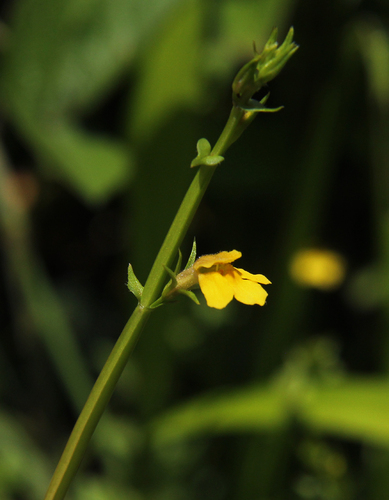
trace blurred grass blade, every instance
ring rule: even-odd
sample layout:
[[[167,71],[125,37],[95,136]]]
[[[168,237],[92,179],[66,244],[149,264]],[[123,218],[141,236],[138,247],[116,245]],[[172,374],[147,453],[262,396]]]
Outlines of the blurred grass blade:
[[[157,445],[167,443],[171,441],[189,438],[203,434],[213,434],[234,432],[265,431],[278,429],[286,424],[288,415],[284,403],[282,393],[270,386],[256,386],[256,387],[224,394],[214,394],[201,397],[170,411],[154,421],[152,425],[152,433],[154,441]]]
[[[307,425],[317,431],[327,433],[335,436],[363,441],[367,443],[388,447],[389,443],[389,380],[385,379],[364,378],[360,377],[343,381],[333,386],[328,385],[314,386],[309,390],[300,410],[300,416]]]
[[[168,412],[154,421],[152,425],[153,442],[158,445],[207,434],[232,433],[261,433],[279,430],[297,418],[301,423],[316,431],[339,437],[357,440],[385,447],[389,446],[389,379],[362,378],[346,379],[336,383],[320,384],[306,382],[302,384],[290,383],[289,389],[275,384],[262,385],[225,394],[208,395],[197,398],[190,402]]]
[[[170,15],[157,35],[157,41],[152,39],[145,50],[140,65],[140,78],[132,99],[131,111],[129,115],[129,126],[132,137],[143,140],[151,136],[172,113],[186,107],[198,109],[202,88],[202,76],[200,54],[202,8],[200,0],[190,0],[182,3],[171,11]]]
[[[71,401],[74,411],[78,412],[83,406],[92,384],[92,380],[85,365],[81,352],[67,315],[59,298],[34,250],[30,237],[31,223],[27,209],[20,209],[23,205],[15,183],[10,182],[11,173],[7,165],[5,156],[0,147],[0,225],[3,235],[3,248],[10,289],[15,289],[20,297],[14,304],[15,321],[20,322],[22,318],[26,318],[32,325],[32,331],[41,338],[46,348]]]

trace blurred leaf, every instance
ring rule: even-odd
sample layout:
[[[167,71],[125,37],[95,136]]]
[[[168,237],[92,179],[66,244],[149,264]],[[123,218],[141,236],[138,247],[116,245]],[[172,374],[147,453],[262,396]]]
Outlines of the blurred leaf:
[[[365,66],[366,74],[370,89],[371,99],[369,108],[369,132],[372,173],[372,192],[374,201],[375,229],[378,247],[378,262],[372,265],[376,270],[375,281],[366,284],[366,288],[370,293],[365,292],[365,296],[372,295],[376,305],[383,307],[384,315],[383,331],[386,331],[389,324],[389,201],[388,197],[389,185],[389,46],[389,31],[388,26],[383,24],[381,18],[377,16],[372,16],[355,23],[354,27]],[[383,348],[386,359],[385,364],[389,367],[389,345],[386,339]],[[365,297],[365,301],[370,305],[369,301]],[[384,338],[389,338],[384,334]]]
[[[36,331],[43,340],[46,348],[66,390],[75,411],[81,411],[93,383],[85,363],[84,357],[80,350],[79,343],[63,304],[40,263],[28,245],[21,251],[15,251],[12,257],[14,269],[19,269],[20,286],[26,302],[26,310],[28,317]]]
[[[122,500],[143,500],[144,496],[143,496],[135,490],[128,487],[128,484],[121,484],[116,480],[110,480],[109,478],[85,477],[76,485],[74,498],[77,500]]]
[[[24,0],[17,2],[12,27],[12,36],[3,75],[11,106],[17,105],[27,107],[32,115],[45,119],[45,112],[56,116],[90,106],[108,89],[114,79],[126,68],[133,57],[141,40],[148,35],[150,27],[175,0],[151,0],[146,4],[138,0]]]
[[[42,499],[49,480],[49,471],[45,460],[41,453],[24,430],[17,422],[15,418],[0,412],[0,498],[11,498],[10,494],[15,493],[15,498],[20,497],[34,499]]]
[[[129,149],[124,144],[106,137],[88,134],[78,128],[64,125],[40,134],[39,142],[41,146],[39,152],[46,168],[49,177],[56,178],[73,187],[87,202],[96,203],[103,202],[113,194],[127,185],[132,176],[133,166]]]
[[[202,11],[201,3],[197,0],[189,0],[182,3],[173,11],[152,43],[144,50],[140,70],[140,77],[137,88],[134,92],[130,118],[130,128],[135,137],[151,136],[164,120],[173,112],[183,107],[194,107],[200,101],[202,76],[200,64],[200,46]]]
[[[102,202],[117,191],[127,185],[131,166],[128,148],[122,143],[87,134],[71,127],[69,119],[89,109],[106,93],[117,78],[129,65],[141,40],[148,35],[150,27],[175,0],[154,0],[146,5],[138,0],[25,0],[17,3],[12,24],[12,34],[4,59],[2,78],[2,103],[10,118],[32,146],[38,156],[50,157],[45,172],[58,179],[64,179],[89,202]]]
[[[329,385],[313,386],[308,390],[300,409],[299,414],[305,423],[319,431],[342,437],[355,439],[383,446],[389,446],[389,381],[385,379],[362,378],[349,378],[333,386]]]
[[[154,439],[157,444],[163,444],[172,440],[183,439],[205,433],[260,432],[278,429],[297,417],[302,422],[317,431],[351,439],[355,439],[383,446],[389,446],[389,381],[385,379],[351,378],[335,383],[320,384],[289,380],[288,385],[284,387],[272,383],[267,386],[259,386],[224,395],[214,396],[203,396],[171,411],[159,418],[153,425]]]
[[[95,436],[94,440],[95,450],[103,457],[105,461],[113,457],[125,463],[127,469],[129,458],[134,458],[136,454],[139,450],[142,443],[142,435],[128,416],[122,417],[115,415],[106,413],[99,423],[99,429]]]
[[[264,430],[274,430],[286,424],[287,414],[283,399],[283,394],[272,386],[258,386],[222,395],[210,395],[201,397],[170,411],[155,421],[152,426],[154,439],[157,445],[174,440],[186,438],[206,433],[242,432]]]
[[[290,11],[296,1],[292,0],[262,0],[260,3],[252,0],[245,0],[237,2],[233,0],[223,2],[221,21],[223,28],[222,32],[226,38],[233,38],[239,43],[253,43],[250,38],[255,31],[261,31],[268,26],[271,31],[273,25],[277,24],[290,15]],[[267,39],[270,33],[264,35]],[[279,21],[275,24],[275,19]]]
[[[363,57],[371,90],[376,101],[383,106],[389,106],[389,34],[378,18],[371,18],[367,20],[359,21],[354,24],[360,47],[361,53]]]

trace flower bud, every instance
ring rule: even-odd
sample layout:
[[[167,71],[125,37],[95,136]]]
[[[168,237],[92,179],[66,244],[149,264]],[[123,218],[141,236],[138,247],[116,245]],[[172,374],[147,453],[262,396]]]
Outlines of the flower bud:
[[[260,90],[266,83],[275,78],[299,46],[292,41],[294,32],[293,28],[291,27],[282,45],[278,47],[278,44],[276,40],[278,32],[277,28],[274,28],[269,39],[261,53],[257,53],[256,49],[254,44],[254,49],[255,57],[250,61],[239,71],[232,84],[234,104],[244,109],[253,109],[253,103],[250,102],[254,94]]]

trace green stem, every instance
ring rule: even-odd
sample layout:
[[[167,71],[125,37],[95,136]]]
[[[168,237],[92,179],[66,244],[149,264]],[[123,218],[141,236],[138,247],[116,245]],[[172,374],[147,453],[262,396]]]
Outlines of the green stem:
[[[179,248],[202,198],[214,173],[216,166],[201,165],[184,198],[169,230],[153,265],[143,291],[141,302],[145,307],[149,307],[160,295],[163,283],[166,278],[166,273],[164,266],[170,267],[173,259],[177,254]],[[221,156],[236,139],[240,135],[239,130],[242,124],[242,119],[244,115],[244,111],[234,106],[224,129],[218,141],[210,154],[214,156]]]
[[[173,260],[176,256],[179,248],[196,211],[216,168],[217,167],[201,166],[195,176],[184,198],[162,245],[153,265],[145,285],[141,300],[142,305],[149,307],[159,296],[161,292],[161,288],[167,276],[164,266],[170,267]]]
[[[221,155],[237,140],[244,130],[252,120],[255,116],[255,113],[248,113],[239,107],[233,105],[229,118],[226,125],[212,151],[210,155]]]
[[[93,388],[71,434],[51,481],[46,495],[45,500],[59,500],[63,499],[71,482],[77,471],[87,448],[89,442],[111,396],[139,335],[152,311],[149,307],[160,295],[166,276],[165,266],[170,266],[186,233],[201,200],[215,171],[216,167],[203,165],[198,170],[182,202],[159,252],[151,270],[142,295],[140,304],[137,306],[116,343]],[[228,121],[211,154],[217,156],[223,154],[240,134],[239,129],[242,125],[242,119],[245,113],[239,108],[233,107]]]
[[[114,347],[100,374],[75,425],[53,476],[44,500],[58,500],[64,498],[68,488],[79,467],[93,433],[101,417],[110,398],[132,350],[150,314],[151,310],[138,305],[128,321]]]

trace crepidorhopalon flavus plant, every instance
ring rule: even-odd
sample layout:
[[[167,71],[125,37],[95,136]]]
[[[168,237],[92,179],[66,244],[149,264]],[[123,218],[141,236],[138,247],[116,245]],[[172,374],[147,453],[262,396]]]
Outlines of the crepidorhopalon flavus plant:
[[[226,124],[214,147],[203,137],[197,144],[197,155],[191,164],[192,168],[197,167],[197,171],[172,223],[154,263],[144,286],[137,280],[131,264],[128,269],[128,287],[137,299],[138,303],[117,341],[97,380],[75,425],[50,483],[45,500],[59,500],[63,498],[81,462],[93,433],[103,413],[136,342],[150,315],[156,308],[178,295],[185,295],[197,302],[192,288],[199,286],[206,299],[208,306],[219,309],[224,308],[234,297],[245,304],[265,304],[267,293],[262,286],[271,282],[262,274],[252,274],[231,264],[242,256],[238,250],[225,251],[196,258],[195,246],[184,270],[180,272],[181,256],[175,271],[171,270],[172,263],[179,252],[179,248],[202,198],[217,167],[223,160],[224,153],[238,138],[259,112],[273,112],[282,108],[270,109],[265,107],[268,95],[259,102],[253,97],[266,83],[275,78],[298,47],[293,41],[292,27],[280,47],[276,40],[278,32],[274,29],[262,52],[257,52],[254,44],[254,57],[239,71],[232,84],[232,109]]]

